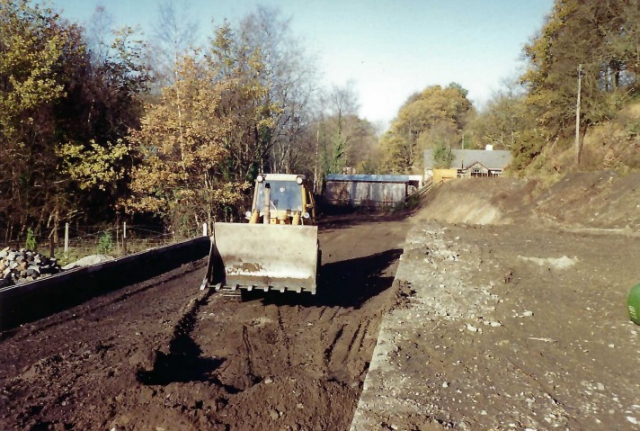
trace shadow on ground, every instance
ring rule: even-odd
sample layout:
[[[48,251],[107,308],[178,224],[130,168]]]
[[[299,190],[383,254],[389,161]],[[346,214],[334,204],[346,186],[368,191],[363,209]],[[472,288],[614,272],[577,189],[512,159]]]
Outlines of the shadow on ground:
[[[146,385],[167,385],[174,382],[189,382],[194,381],[209,382],[225,389],[228,394],[239,393],[240,389],[230,385],[223,384],[214,373],[225,362],[225,358],[215,358],[203,357],[201,348],[193,339],[191,335],[197,322],[197,317],[200,307],[205,304],[214,290],[208,290],[204,297],[194,302],[193,306],[187,311],[174,328],[174,333],[169,345],[169,352],[155,351],[152,369],[148,370],[141,369],[137,371],[136,376],[139,382]]]
[[[415,213],[417,209],[406,209],[391,211],[345,208],[337,207],[332,209],[327,209],[322,212],[324,217],[320,217],[318,223],[319,230],[322,232],[330,232],[336,230],[348,228],[359,225],[375,222],[401,221]]]
[[[322,265],[317,286],[317,292],[316,296],[305,293],[285,292],[243,292],[243,300],[255,300],[262,299],[265,305],[295,305],[313,307],[335,306],[349,308],[358,308],[368,300],[391,287],[395,276],[385,274],[385,270],[400,258],[403,249],[392,249],[376,254]]]

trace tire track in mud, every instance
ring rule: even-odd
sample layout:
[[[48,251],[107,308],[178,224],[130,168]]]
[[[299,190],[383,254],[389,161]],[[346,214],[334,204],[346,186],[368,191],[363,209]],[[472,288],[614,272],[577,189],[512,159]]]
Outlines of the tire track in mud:
[[[337,345],[343,334],[346,325],[342,324],[338,330],[335,333],[331,342],[328,347],[324,351],[324,355],[325,365],[327,369],[331,369],[331,362],[334,351]]]
[[[132,295],[111,295],[109,299],[86,303],[81,320],[68,320],[73,311],[50,320],[37,337],[47,344],[44,351],[48,357],[72,346],[64,338],[82,332],[70,330],[80,322],[94,332],[83,334],[87,342],[100,346],[108,340],[109,349],[95,348],[101,360],[83,359],[75,372],[82,374],[82,387],[68,378],[45,385],[40,374],[11,393],[19,397],[10,404],[15,405],[46,388],[53,394],[42,400],[46,407],[22,409],[23,419],[17,423],[15,415],[0,419],[0,429],[30,430],[34,424],[51,423],[79,429],[136,429],[233,430],[238,431],[270,429],[343,430],[348,428],[373,349],[381,313],[395,296],[391,277],[406,228],[401,222],[389,228],[397,235],[392,242],[387,235],[377,238],[371,233],[379,229],[365,222],[326,234],[333,240],[324,250],[328,259],[321,271],[325,273],[324,290],[317,295],[257,295],[242,302],[228,300],[209,291],[198,292],[199,280],[195,274],[150,284],[161,287],[135,291],[144,285],[132,286]],[[18,369],[26,368],[25,358],[33,358],[29,345],[17,342],[27,339],[21,333],[0,342],[0,348],[23,349],[13,357],[21,359],[14,366]],[[347,245],[365,241],[358,251],[361,256],[350,256]],[[0,410],[7,405],[0,395]],[[82,402],[89,402],[97,407],[89,409]],[[55,409],[57,416],[49,416]]]
[[[360,333],[361,327],[362,329],[362,324],[358,324],[358,326],[357,327],[353,333],[353,335],[350,340],[347,347],[347,357],[354,351],[353,347],[355,344],[356,339]]]
[[[364,379],[363,372],[366,372],[366,365],[369,361],[368,360],[362,361],[362,345],[366,331],[369,325],[369,321],[367,321],[359,324],[350,341],[345,357],[344,361],[348,366],[350,372],[356,377],[360,379]]]
[[[260,380],[256,376],[254,372],[252,357],[253,354],[251,344],[249,338],[248,330],[246,325],[243,325],[242,330],[242,337],[246,352],[247,374],[248,378],[253,381]]]
[[[363,383],[368,370],[372,355],[366,355],[364,358],[361,352],[368,349],[372,353],[377,336],[374,337],[372,341],[369,342],[369,346],[365,347],[365,340],[369,333],[369,329],[372,323],[369,319],[365,325],[364,330],[359,331],[358,336],[354,338],[354,341],[359,338],[357,349],[352,349],[348,359],[350,363],[354,363],[355,365],[358,379]],[[375,329],[379,329],[377,325]]]
[[[286,366],[290,368],[292,363],[291,358],[291,342],[285,328],[283,320],[283,316],[280,308],[277,308],[277,318],[278,328],[281,334],[282,334],[282,338],[284,342],[284,346],[286,354]]]

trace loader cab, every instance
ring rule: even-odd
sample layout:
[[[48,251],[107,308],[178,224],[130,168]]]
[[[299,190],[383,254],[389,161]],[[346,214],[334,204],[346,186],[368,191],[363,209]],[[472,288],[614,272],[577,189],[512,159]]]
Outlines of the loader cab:
[[[312,192],[304,175],[286,174],[264,174],[258,176],[256,180],[252,208],[249,217],[251,223],[264,223],[265,214],[269,213],[269,224],[315,225],[315,205]],[[268,212],[266,198],[269,194]]]

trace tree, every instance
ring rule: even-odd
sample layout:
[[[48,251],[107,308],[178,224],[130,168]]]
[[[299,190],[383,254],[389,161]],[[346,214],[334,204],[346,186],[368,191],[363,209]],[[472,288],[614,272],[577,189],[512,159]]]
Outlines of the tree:
[[[157,8],[159,19],[157,24],[153,28],[153,42],[151,47],[153,62],[152,66],[155,77],[155,84],[160,88],[173,84],[177,78],[177,71],[181,57],[187,54],[189,49],[195,49],[199,30],[196,22],[191,18],[188,3],[184,1],[163,0],[159,3]]]
[[[61,19],[53,10],[23,1],[0,1],[0,139],[0,209],[0,216],[6,225],[5,239],[31,226],[37,235],[43,228],[51,228],[54,235],[61,220],[70,220],[75,217],[113,214],[115,197],[122,185],[127,163],[122,155],[123,145],[120,140],[138,120],[137,95],[145,86],[144,68],[140,67],[137,45],[131,38],[132,32],[126,30],[115,36],[113,52],[102,51],[99,57],[86,50],[86,39],[82,28]]]
[[[99,64],[105,61],[111,42],[114,24],[114,17],[109,13],[104,5],[99,4],[94,11],[87,27],[86,37],[88,48],[92,52],[94,62]]]
[[[317,122],[311,127],[316,139],[318,159],[318,176],[323,177],[329,173],[342,173],[345,169],[349,172],[370,172],[378,166],[375,160],[377,141],[377,129],[368,121],[357,116],[358,100],[352,81],[343,86],[334,86],[321,100],[322,104]],[[316,179],[321,182],[321,178]]]
[[[259,82],[267,91],[262,102],[274,126],[265,137],[268,155],[264,168],[272,172],[311,172],[310,156],[314,153],[314,143],[306,133],[313,116],[312,107],[317,90],[317,69],[314,59],[307,54],[299,41],[292,33],[289,18],[283,17],[278,9],[259,7],[240,21],[237,32],[237,39],[251,49],[260,52],[263,67],[259,77]]]
[[[130,139],[135,149],[143,155],[142,163],[134,169],[131,187],[132,197],[122,202],[128,212],[146,212],[158,214],[175,229],[186,231],[202,222],[233,218],[246,197],[244,193],[266,158],[269,132],[273,126],[269,112],[274,107],[262,103],[267,90],[258,80],[262,67],[260,53],[235,38],[229,23],[218,28],[204,57],[186,56],[180,60],[175,83],[163,90],[160,103],[149,105],[140,130],[133,132]]]
[[[216,36],[211,41],[209,50],[205,57],[209,67],[216,70],[216,80],[229,83],[229,87],[221,101],[221,105],[224,110],[226,120],[233,123],[225,137],[224,144],[228,154],[225,171],[226,179],[241,181],[252,181],[260,171],[264,171],[273,137],[274,129],[274,118],[281,109],[276,103],[268,99],[269,87],[265,85],[261,77],[265,68],[262,53],[258,48],[249,44],[243,39],[236,36],[228,22],[216,30]]]
[[[446,146],[451,146],[460,141],[462,132],[473,109],[471,102],[466,98],[467,92],[458,84],[452,83],[448,87],[434,86],[428,87],[420,93],[412,95],[402,107],[381,142],[382,147],[387,147],[385,160],[383,162],[384,169],[390,172],[405,173],[420,167],[423,158],[422,153],[425,148],[433,147],[443,142]]]
[[[454,157],[451,147],[443,143],[439,143],[434,147],[433,153],[434,167],[437,168],[446,169],[450,168],[453,161]]]
[[[132,28],[125,28],[108,32],[114,37],[109,45],[100,47],[101,53],[98,57],[93,51],[85,52],[82,34],[78,35],[77,45],[81,47],[77,56],[66,61],[63,76],[67,96],[60,100],[56,109],[56,153],[58,160],[56,184],[60,186],[59,195],[65,195],[67,204],[72,212],[63,217],[69,222],[72,215],[96,222],[104,220],[113,221],[117,214],[117,202],[121,194],[126,192],[130,171],[136,157],[125,141],[130,129],[138,127],[143,108],[142,100],[147,91],[149,80],[148,69],[143,57],[144,45]]]
[[[526,93],[514,82],[504,82],[504,89],[493,94],[482,109],[470,122],[465,130],[465,134],[472,135],[474,144],[477,148],[483,148],[487,145],[492,145],[497,149],[513,149],[525,133],[525,130],[535,127],[535,123],[532,119],[526,104]]]
[[[353,87],[353,83],[349,82],[345,87],[334,86],[329,96],[329,102],[331,111],[335,124],[330,139],[329,147],[325,148],[324,155],[327,159],[328,173],[342,173],[343,167],[347,166],[347,148],[350,144],[350,140],[354,127],[348,127],[353,125],[354,121],[348,121],[349,118],[357,120],[357,99]]]
[[[621,0],[600,1],[556,0],[554,7],[539,35],[525,47],[524,52],[529,63],[527,70],[521,79],[528,89],[526,101],[534,117],[538,119],[541,134],[546,142],[564,140],[573,135],[576,113],[576,105],[578,66],[582,64],[583,76],[582,81],[580,130],[582,138],[589,127],[607,118],[611,118],[621,103],[634,88],[638,63],[637,58],[640,29],[639,13],[636,2]]]
[[[55,167],[55,155],[50,141],[53,131],[53,105],[64,96],[64,86],[59,77],[59,71],[63,62],[68,33],[60,24],[57,15],[50,9],[33,6],[27,0],[17,1],[1,0],[0,5],[0,142],[0,211],[7,224],[6,237],[10,237],[15,226],[24,232],[30,222],[46,218],[51,208],[45,208],[51,183],[45,175]]]
[[[225,180],[219,175],[228,154],[223,141],[230,132],[231,125],[224,116],[224,107],[221,103],[224,92],[228,90],[228,83],[215,81],[215,71],[202,66],[189,57],[183,59],[179,69],[179,80],[163,91],[160,103],[149,105],[140,130],[132,132],[130,140],[135,149],[143,155],[142,163],[135,167],[131,184],[132,194],[123,204],[127,211],[141,213],[148,212],[158,215],[176,230],[184,232],[204,221],[211,222],[221,215],[225,204],[235,204],[240,198],[243,185]],[[181,121],[174,115],[176,103],[181,103],[185,119]],[[178,101],[175,97],[176,91],[182,91],[183,97]]]

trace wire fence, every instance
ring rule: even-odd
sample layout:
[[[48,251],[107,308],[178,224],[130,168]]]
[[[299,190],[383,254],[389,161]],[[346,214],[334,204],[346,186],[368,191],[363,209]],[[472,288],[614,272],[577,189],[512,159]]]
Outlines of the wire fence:
[[[43,234],[37,235],[27,232],[21,234],[5,244],[0,244],[0,250],[7,246],[13,249],[27,248],[57,258],[62,265],[72,262],[89,255],[104,254],[117,258],[134,253],[179,242],[203,234],[195,229],[187,235],[173,232],[157,226],[143,225],[128,225],[123,223],[109,226],[82,226],[70,224],[60,227],[55,233],[50,230]]]

